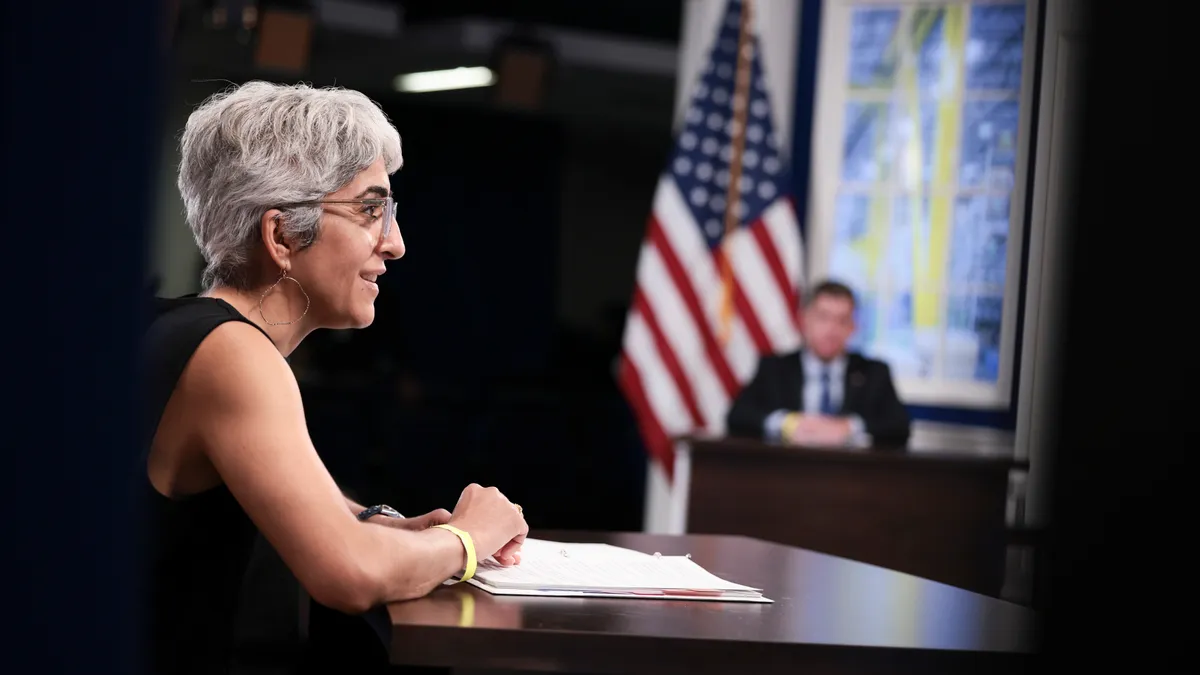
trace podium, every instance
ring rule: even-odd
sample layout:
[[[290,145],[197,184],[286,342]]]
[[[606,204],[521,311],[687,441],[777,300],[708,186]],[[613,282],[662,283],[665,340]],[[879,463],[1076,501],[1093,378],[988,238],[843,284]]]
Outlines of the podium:
[[[1027,468],[1027,461],[1017,458],[1007,434],[976,429],[977,433],[915,433],[907,447],[805,448],[738,438],[682,438],[677,445],[677,460],[686,466],[685,484],[676,488],[684,493],[685,531],[690,534],[729,534],[744,535],[861,561],[995,597],[1000,596],[1005,574],[1009,480],[1012,470]]]

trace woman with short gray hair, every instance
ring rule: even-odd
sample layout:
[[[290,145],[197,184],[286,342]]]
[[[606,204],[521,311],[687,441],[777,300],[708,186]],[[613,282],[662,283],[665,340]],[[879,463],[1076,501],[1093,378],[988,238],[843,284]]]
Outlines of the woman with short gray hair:
[[[349,614],[360,613],[384,603],[421,596],[450,579],[469,577],[477,562],[492,557],[500,564],[516,564],[527,529],[521,510],[495,488],[468,485],[452,513],[442,509],[409,519],[382,504],[367,508],[345,499],[319,458],[307,433],[299,388],[286,359],[308,333],[320,328],[362,328],[373,323],[379,276],[406,251],[395,218],[390,176],[403,165],[400,136],[380,108],[363,94],[343,89],[251,82],[210,97],[191,114],[182,136],[178,183],[190,226],[206,262],[202,294],[158,301],[144,342],[145,460],[150,526],[148,584],[153,672],[166,673],[226,671],[239,588],[257,533],[267,539],[316,602]]]

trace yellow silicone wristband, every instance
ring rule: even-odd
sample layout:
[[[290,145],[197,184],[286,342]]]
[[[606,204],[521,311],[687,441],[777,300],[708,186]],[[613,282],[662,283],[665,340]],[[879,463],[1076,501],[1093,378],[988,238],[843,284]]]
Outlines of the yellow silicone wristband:
[[[433,527],[447,530],[456,535],[461,541],[466,553],[466,564],[462,575],[459,581],[464,582],[468,580],[474,576],[477,565],[477,559],[474,545],[470,534],[460,529],[448,524],[440,524]]]
[[[791,440],[795,429],[799,421],[800,416],[796,413],[789,413],[784,418],[781,425],[781,440],[787,442]]]

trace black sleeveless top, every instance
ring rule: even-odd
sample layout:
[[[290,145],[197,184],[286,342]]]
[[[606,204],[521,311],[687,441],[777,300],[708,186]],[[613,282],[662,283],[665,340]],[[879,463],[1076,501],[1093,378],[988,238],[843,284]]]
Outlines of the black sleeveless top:
[[[145,648],[151,672],[164,674],[221,673],[229,672],[240,588],[254,547],[257,529],[224,484],[198,494],[173,499],[163,496],[149,483],[146,462],[159,421],[184,369],[203,340],[219,325],[232,320],[253,324],[230,305],[218,299],[188,296],[175,299],[155,298],[151,320],[142,345],[141,382],[143,394],[143,453],[139,467],[145,492],[147,570],[145,580],[147,634]]]

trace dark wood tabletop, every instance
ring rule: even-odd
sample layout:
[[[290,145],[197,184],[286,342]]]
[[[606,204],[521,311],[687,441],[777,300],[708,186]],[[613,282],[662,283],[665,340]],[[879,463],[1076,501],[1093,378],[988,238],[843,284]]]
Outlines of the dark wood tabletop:
[[[673,536],[624,533],[537,532],[530,535],[547,540],[604,542],[648,553],[687,554],[708,570],[732,581],[762,588],[773,604],[641,599],[569,598],[529,598],[494,596],[467,584],[443,587],[422,599],[389,605],[392,631],[389,653],[392,664],[526,671],[593,673],[731,673],[810,672],[885,673],[921,668],[921,672],[1017,672],[1034,650],[1035,615],[1027,608],[925,579],[837,557],[738,536],[698,535]]]

